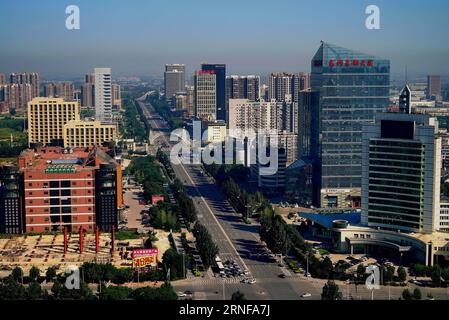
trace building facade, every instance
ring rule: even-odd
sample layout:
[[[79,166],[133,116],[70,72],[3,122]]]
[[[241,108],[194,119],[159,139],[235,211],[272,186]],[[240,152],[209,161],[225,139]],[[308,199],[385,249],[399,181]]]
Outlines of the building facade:
[[[61,98],[36,98],[28,103],[28,137],[30,145],[36,145],[40,144],[44,146],[53,145],[63,146],[63,133],[64,125],[70,121],[75,120],[80,120],[78,101],[65,101]]]
[[[362,167],[362,127],[364,123],[372,122],[376,113],[386,111],[389,105],[390,73],[390,61],[323,42],[312,60],[311,89],[319,93],[318,105],[310,107],[318,119],[318,129],[311,138],[318,147],[312,155],[315,164],[314,173],[317,177],[315,185],[316,193],[320,194],[314,205],[318,207],[335,207],[342,208],[360,206],[360,198]]]
[[[226,64],[209,64],[205,63],[201,65],[201,70],[205,72],[213,72],[216,76],[216,86],[215,91],[216,97],[215,102],[216,100],[216,120],[227,121],[226,98]]]
[[[23,217],[25,233],[60,231],[66,226],[70,232],[78,232],[80,228],[92,233],[97,225],[103,231],[110,232],[112,227],[118,228],[118,208],[123,205],[121,195],[121,172],[120,165],[103,150],[98,148],[87,148],[65,149],[58,147],[39,148],[36,152],[30,149],[23,151],[19,158],[18,165],[24,184],[19,188],[24,200]]]
[[[217,120],[217,107],[216,80],[216,73],[213,71],[198,71],[195,76],[195,116],[200,119],[208,121],[213,121]]]
[[[74,96],[75,88],[74,84],[71,82],[54,82],[50,83],[46,83],[44,86],[44,95],[45,97],[54,98],[62,98],[67,101],[71,101],[74,100]]]
[[[95,78],[94,95],[95,93],[95,107],[96,119],[103,122],[112,123],[112,87],[111,68],[95,68],[94,76]]]
[[[117,141],[117,127],[113,124],[103,124],[99,121],[74,121],[70,121],[63,126],[63,139],[65,148],[70,148],[96,146],[101,146],[105,143]]]
[[[395,231],[408,232],[431,233],[439,228],[441,161],[441,139],[438,135],[438,121],[426,115],[399,113],[378,113],[376,117],[376,122],[372,124],[365,124],[363,128],[362,179],[362,223],[370,227]]]
[[[164,80],[165,96],[167,100],[170,100],[175,94],[179,92],[183,92],[185,87],[185,64],[165,64]]]

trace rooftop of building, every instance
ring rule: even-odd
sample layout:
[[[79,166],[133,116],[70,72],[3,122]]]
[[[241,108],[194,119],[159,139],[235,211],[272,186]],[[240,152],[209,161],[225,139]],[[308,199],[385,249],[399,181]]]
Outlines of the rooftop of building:
[[[27,149],[23,151],[19,157],[19,165],[21,170],[34,171],[43,171],[46,173],[73,173],[80,170],[91,170],[101,164],[115,164],[115,160],[107,154],[108,150],[107,148],[90,147],[86,148],[73,148],[65,149],[61,147],[43,147],[36,150],[32,149]]]

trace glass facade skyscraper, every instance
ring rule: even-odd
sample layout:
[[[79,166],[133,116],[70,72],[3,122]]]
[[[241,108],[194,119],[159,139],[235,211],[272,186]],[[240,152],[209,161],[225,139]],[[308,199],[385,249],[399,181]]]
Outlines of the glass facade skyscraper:
[[[390,61],[323,42],[312,60],[311,89],[319,93],[318,105],[312,108],[319,120],[315,136],[311,137],[318,146],[312,156],[315,161],[315,183],[318,205],[322,207],[359,207],[362,169],[361,161],[362,155],[362,125],[373,121],[376,113],[386,111],[389,104],[390,70]]]

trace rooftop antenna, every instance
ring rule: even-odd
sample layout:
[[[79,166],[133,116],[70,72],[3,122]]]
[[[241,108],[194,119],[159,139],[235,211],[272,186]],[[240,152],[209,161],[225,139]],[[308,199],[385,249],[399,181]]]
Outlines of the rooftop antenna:
[[[405,85],[409,84],[408,83],[408,68],[406,64],[405,69]]]

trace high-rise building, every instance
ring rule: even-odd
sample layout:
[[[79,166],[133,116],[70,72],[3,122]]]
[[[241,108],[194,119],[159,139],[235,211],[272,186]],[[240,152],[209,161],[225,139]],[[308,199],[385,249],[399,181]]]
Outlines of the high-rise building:
[[[314,187],[320,196],[316,201],[315,206],[344,208],[349,207],[357,207],[360,203],[360,198],[362,167],[362,124],[372,122],[376,113],[386,111],[389,105],[390,75],[390,61],[323,42],[312,60],[311,89],[319,93],[318,105],[309,107],[318,119],[318,130],[314,131],[311,144],[318,145],[312,156],[315,163],[314,174],[316,178]]]
[[[187,110],[187,116],[190,117],[195,115],[195,87],[193,86],[186,86],[186,88],[185,90],[187,95],[186,96],[186,105],[185,109]]]
[[[6,77],[4,73],[0,73],[0,85],[5,85],[6,83]]]
[[[10,80],[10,84],[30,84],[31,86],[31,99],[35,98],[40,96],[40,79],[39,74],[35,73],[11,73],[9,76]],[[26,105],[25,103],[24,108]]]
[[[63,146],[63,130],[66,123],[73,120],[79,120],[80,118],[78,102],[74,101],[65,101],[61,98],[36,98],[28,103],[28,134],[29,144],[32,145],[40,144],[44,146],[52,145]]]
[[[425,115],[402,113],[380,113],[376,115],[375,123],[363,124],[362,180],[362,223],[374,228],[405,232],[431,233],[440,228],[439,214],[440,206],[441,146],[441,139],[438,134],[438,120]]]
[[[121,96],[121,86],[118,84],[112,84],[112,103],[114,111],[119,111],[121,108],[122,103]]]
[[[218,120],[227,121],[226,98],[226,64],[207,64],[205,63],[201,65],[201,71],[209,71],[213,72],[216,76],[216,87],[215,91],[216,95],[216,119]]]
[[[399,112],[404,113],[411,113],[411,91],[408,85],[404,85],[406,86],[401,90],[399,98]]]
[[[170,100],[176,93],[185,91],[185,64],[165,64],[164,80],[165,96],[167,100]]]
[[[217,120],[216,81],[216,75],[215,71],[197,71],[195,75],[195,116],[203,120],[212,121]]]
[[[427,78],[427,98],[433,98],[431,97],[438,99],[441,97],[441,76],[437,75],[428,75]]]
[[[250,101],[256,101],[260,99],[259,95],[260,93],[260,77],[252,75],[242,76],[233,75],[231,76],[226,76],[226,100],[229,104],[229,99],[247,99]]]
[[[75,100],[74,99],[74,95],[75,87],[73,83],[71,82],[54,82],[50,83],[46,83],[44,86],[44,97],[62,98],[67,101]]]
[[[113,124],[103,124],[99,121],[78,121],[74,120],[65,124],[63,128],[63,137],[64,147],[67,148],[97,146],[101,146],[107,142],[116,142],[117,138],[117,127]]]
[[[93,83],[83,83],[81,86],[81,107],[84,109],[93,109],[95,106],[95,91],[94,87],[95,87]]]
[[[111,68],[95,68],[95,91],[95,107],[96,119],[103,122],[112,123],[112,89]]]
[[[17,167],[12,165],[2,165],[0,168],[0,233],[5,234],[19,234],[23,232],[23,198],[20,192],[22,183],[20,173]]]
[[[292,73],[272,73],[267,81],[269,82],[268,89],[268,95],[269,99],[275,99],[278,101],[284,101],[288,95],[294,101],[292,102],[298,103],[299,99],[299,92],[306,89],[310,88],[310,74],[306,73],[300,73],[296,74]]]
[[[118,228],[118,208],[123,206],[121,186],[121,167],[105,150],[98,148],[85,148],[65,149],[58,147],[47,147],[36,150],[29,149],[22,152],[18,160],[18,164],[23,183],[19,191],[24,200],[23,214],[24,232],[44,232],[61,231],[63,227],[67,227],[70,232],[78,232],[80,228],[92,233],[97,225],[103,231],[111,232],[112,227]]]

